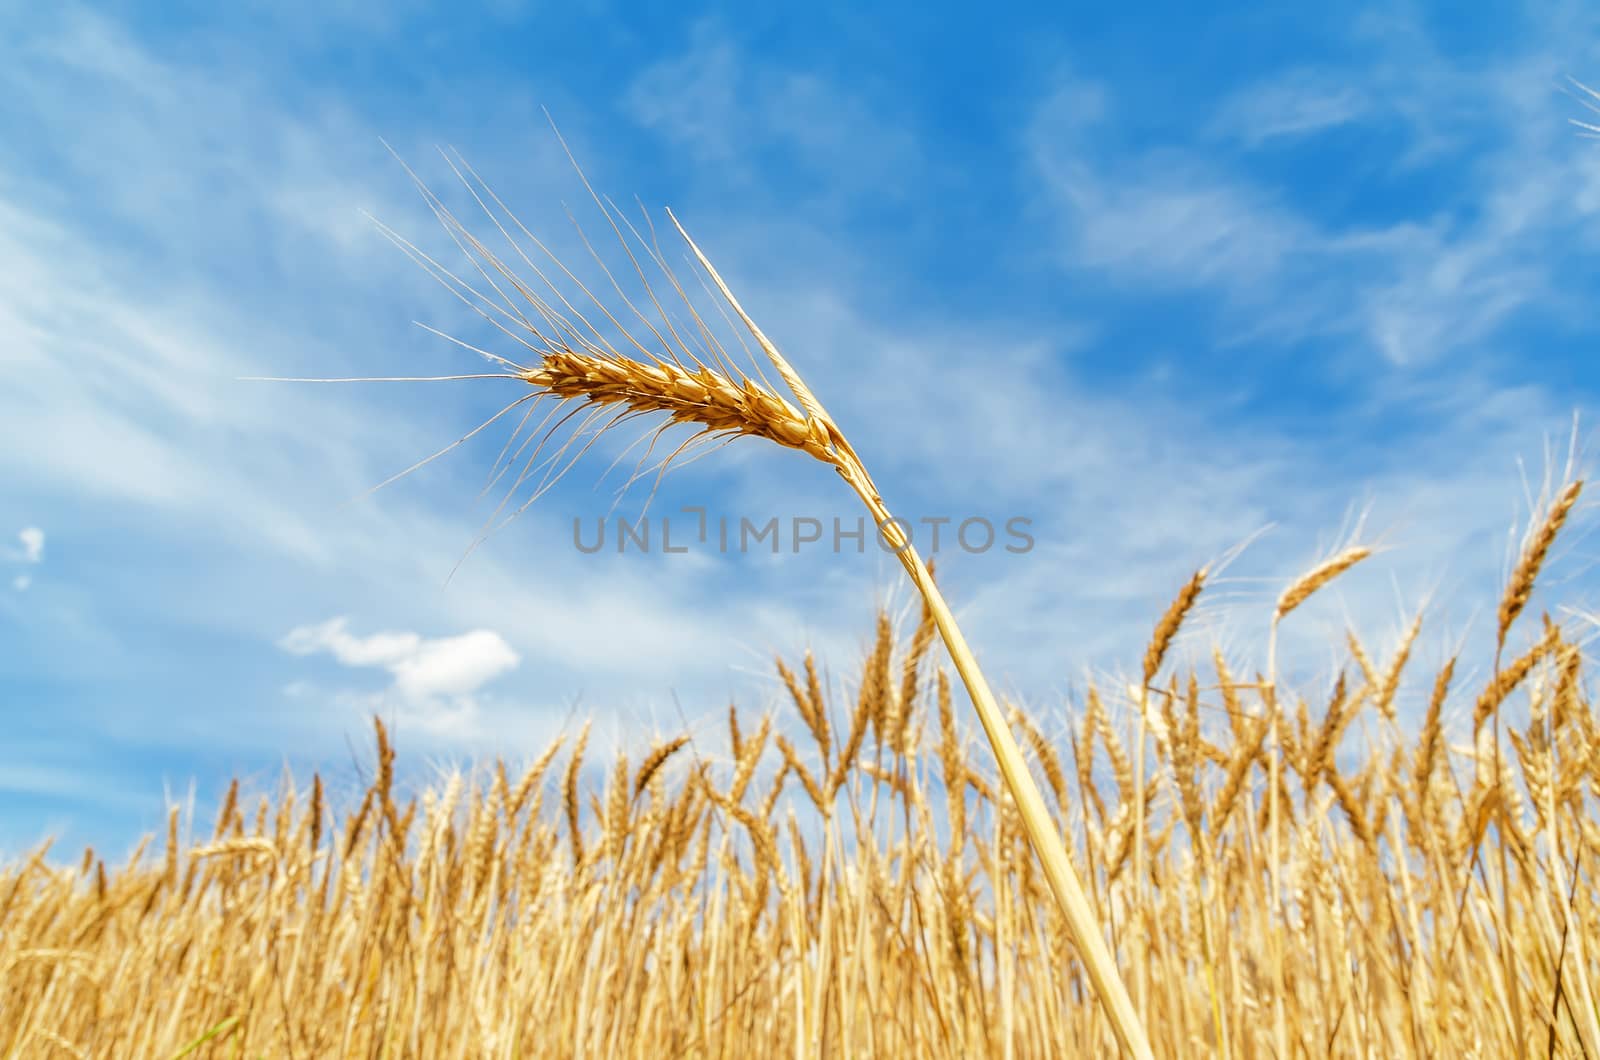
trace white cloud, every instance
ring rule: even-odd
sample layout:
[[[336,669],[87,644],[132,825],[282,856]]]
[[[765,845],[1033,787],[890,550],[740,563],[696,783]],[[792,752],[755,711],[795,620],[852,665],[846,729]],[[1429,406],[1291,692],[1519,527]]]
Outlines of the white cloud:
[[[363,637],[351,633],[343,616],[318,624],[298,627],[280,639],[280,648],[295,655],[329,654],[343,666],[354,668],[381,668],[394,678],[388,692],[409,710],[407,717],[433,731],[460,735],[470,726],[477,712],[477,693],[490,682],[517,667],[522,659],[502,637],[493,631],[478,630],[455,636],[429,639],[412,632],[379,632]],[[387,701],[387,696],[370,697],[345,693],[338,698],[373,706]],[[303,698],[308,692],[304,682],[292,682],[284,691],[292,698]]]
[[[493,678],[516,667],[521,659],[496,632],[481,630],[446,638],[419,643],[415,651],[395,664],[396,688],[410,699],[417,700],[438,696],[456,697],[468,695]]]
[[[26,575],[16,575],[12,581],[12,586],[15,591],[20,592],[25,591],[31,586],[31,578]]]
[[[45,538],[44,532],[37,527],[26,527],[17,534],[22,546],[22,562],[37,564],[42,561]]]

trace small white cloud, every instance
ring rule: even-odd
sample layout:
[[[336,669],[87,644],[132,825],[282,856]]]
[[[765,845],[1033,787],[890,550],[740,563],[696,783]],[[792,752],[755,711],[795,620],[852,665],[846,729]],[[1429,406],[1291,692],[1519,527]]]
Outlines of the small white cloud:
[[[20,592],[25,591],[31,586],[31,578],[26,575],[18,575],[12,581],[12,585],[15,591]]]
[[[17,537],[21,545],[21,550],[17,557],[20,561],[25,563],[36,564],[42,561],[45,539],[45,535],[41,528],[29,526],[18,532]]]
[[[521,660],[500,635],[491,631],[480,630],[453,637],[420,642],[415,652],[390,667],[396,676],[396,687],[412,700],[439,696],[457,697],[470,694],[492,679],[516,667]]]
[[[351,633],[343,616],[322,623],[295,628],[278,642],[281,649],[296,655],[329,654],[344,667],[385,669],[394,679],[387,694],[376,697],[355,697],[366,706],[377,707],[389,696],[398,696],[411,720],[433,731],[461,733],[470,723],[477,709],[476,693],[489,682],[520,665],[520,657],[499,633],[483,629],[454,636],[430,639],[413,632],[381,632],[362,637]],[[284,691],[291,696],[303,696],[309,688],[302,682],[294,682]]]

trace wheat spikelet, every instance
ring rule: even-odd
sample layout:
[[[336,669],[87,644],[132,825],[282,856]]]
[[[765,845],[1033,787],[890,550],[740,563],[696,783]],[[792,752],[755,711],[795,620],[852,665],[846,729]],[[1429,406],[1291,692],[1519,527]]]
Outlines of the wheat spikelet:
[[[309,835],[309,848],[314,853],[321,847],[323,819],[325,813],[323,784],[319,773],[314,774],[312,792],[307,811],[307,816]]]
[[[582,865],[584,860],[584,846],[580,829],[580,805],[578,799],[578,783],[580,770],[590,731],[590,724],[585,722],[568,764],[563,783],[563,806],[568,826],[573,863],[575,867]]]
[[[1342,551],[1308,571],[1288,587],[1279,598],[1274,613],[1274,621],[1280,621],[1293,611],[1312,595],[1335,578],[1371,555],[1371,550],[1364,546],[1353,546]]]
[[[564,737],[557,736],[525,772],[511,792],[505,808],[507,824],[512,825],[516,821],[534,789],[539,785],[558,753],[564,741]]]
[[[236,778],[230,784],[218,813],[213,833],[213,839],[220,839],[230,826],[236,809],[239,792],[239,785]]]
[[[1559,637],[1552,626],[1548,632],[1525,653],[1504,670],[1494,676],[1479,697],[1474,707],[1472,732],[1476,738],[1484,725],[1509,693],[1516,688],[1545,654],[1552,650]]]
[[[755,735],[745,740],[738,758],[728,792],[728,798],[735,802],[742,802],[746,789],[753,778],[772,731],[772,716],[768,714],[763,716]]]
[[[1119,802],[1131,804],[1136,797],[1133,765],[1106,711],[1100,704],[1098,692],[1092,688],[1087,693],[1095,719],[1097,730],[1112,767],[1113,780],[1118,790]]]
[[[642,762],[633,785],[633,796],[636,800],[642,793],[652,778],[666,763],[670,758],[689,742],[689,736],[681,736],[656,747]]]
[[[492,797],[486,802],[474,799],[468,829],[468,835],[462,857],[468,883],[468,894],[474,900],[486,895],[497,851],[499,818],[502,811],[499,799]]]
[[[874,643],[868,658],[859,695],[866,708],[875,738],[880,743],[884,742],[892,724],[894,707],[891,668],[893,648],[893,628],[888,613],[880,611],[877,621]]]
[[[1154,629],[1143,658],[1143,683],[1147,686],[1152,682],[1162,663],[1185,618],[1196,602],[1201,591],[1208,573],[1206,568],[1201,568],[1190,579],[1171,602]]]
[[[1080,797],[1092,805],[1102,825],[1107,814],[1104,802],[1093,781],[1097,714],[1099,707],[1098,697],[1091,697],[1088,701],[1077,733],[1072,734],[1072,748],[1075,777]],[[1090,822],[1086,812],[1084,825],[1088,826]]]
[[[1346,641],[1351,654],[1361,670],[1369,689],[1376,689],[1381,682],[1380,678],[1373,663],[1364,646],[1353,631],[1347,631]]]
[[[942,668],[936,672],[936,700],[940,729],[940,740],[938,750],[942,779],[946,794],[948,820],[951,832],[952,845],[958,849],[966,834],[965,778],[968,769],[955,723],[949,678]]]
[[[620,861],[626,841],[631,830],[632,818],[630,799],[632,793],[629,782],[630,770],[626,752],[618,752],[613,768],[612,778],[607,790],[607,800],[603,818],[605,825],[606,855],[614,865]]]
[[[1347,700],[1345,673],[1341,672],[1337,679],[1323,723],[1318,729],[1314,739],[1309,742],[1301,771],[1308,798],[1314,793],[1316,781],[1332,764],[1333,755],[1345,722],[1344,711]]]
[[[1229,817],[1253,765],[1259,756],[1261,746],[1270,726],[1269,719],[1262,717],[1248,720],[1248,732],[1236,742],[1225,775],[1223,784],[1212,807],[1210,817],[1212,830],[1220,834]]]
[[[1354,835],[1361,844],[1369,849],[1371,856],[1376,857],[1375,837],[1360,802],[1344,777],[1333,762],[1328,761],[1323,772]]]
[[[1551,546],[1568,517],[1582,490],[1584,482],[1580,478],[1568,484],[1554,500],[1537,530],[1529,539],[1512,574],[1500,603],[1497,615],[1497,645],[1503,646],[1510,628],[1529,600],[1534,584]]]
[[[1457,659],[1453,657],[1445,663],[1437,675],[1420,734],[1413,772],[1414,796],[1420,805],[1425,805],[1439,749],[1442,726],[1442,709],[1454,672]]]
[[[820,702],[812,697],[809,690],[802,688],[794,672],[780,658],[774,661],[779,675],[798,711],[817,744],[825,761],[829,752],[831,736],[826,710],[822,708]]]
[[[893,707],[893,718],[890,724],[892,748],[904,753],[907,727],[913,714],[914,703],[918,692],[920,667],[931,646],[936,630],[931,609],[925,603],[909,650],[903,662],[901,686]]]
[[[363,836],[373,803],[373,792],[370,787],[364,795],[359,808],[348,817],[346,824],[346,834],[343,855],[347,861],[352,856]]]
[[[868,695],[862,694],[858,698],[856,707],[851,716],[851,723],[844,743],[840,748],[838,757],[824,787],[825,800],[831,805],[840,789],[844,786],[856,764],[856,760],[871,724],[872,710],[874,702]]]
[[[778,800],[785,786],[791,768],[787,762],[778,769],[772,778],[767,792],[760,804],[760,811],[758,815],[762,820],[770,822]]]
[[[830,815],[822,789],[815,777],[800,760],[798,754],[790,741],[780,734],[775,740],[784,758],[788,769],[799,778],[804,789],[818,811],[825,817]]]
[[[1047,784],[1060,806],[1066,807],[1067,786],[1059,755],[1054,747],[1045,737],[1031,717],[1018,708],[1013,708],[1012,718],[1022,729],[1026,741],[1031,748],[1046,778]]]
[[[810,713],[816,720],[821,730],[817,735],[820,753],[825,764],[831,751],[828,710],[816,661],[809,649],[804,656],[804,666],[806,673],[806,697],[810,703]]]
[[[1403,636],[1390,665],[1376,685],[1373,695],[1375,705],[1384,718],[1392,723],[1396,721],[1396,712],[1393,700],[1399,684],[1401,674],[1409,658],[1410,651],[1422,627],[1422,615],[1418,614]]]

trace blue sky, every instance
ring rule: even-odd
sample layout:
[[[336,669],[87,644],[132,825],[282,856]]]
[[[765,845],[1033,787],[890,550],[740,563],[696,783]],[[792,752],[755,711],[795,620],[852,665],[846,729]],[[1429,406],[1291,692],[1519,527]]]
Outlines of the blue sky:
[[[408,1],[0,7],[0,620],[0,852],[52,835],[119,850],[161,822],[168,797],[209,805],[234,773],[269,782],[284,765],[346,777],[365,755],[372,710],[393,719],[412,776],[495,752],[520,759],[584,717],[608,747],[691,726],[713,752],[725,703],[778,706],[769,658],[814,646],[840,686],[852,680],[878,602],[909,607],[902,574],[883,554],[579,554],[571,521],[605,515],[623,475],[605,470],[631,437],[609,436],[552,491],[453,570],[494,505],[476,498],[507,432],[489,433],[382,492],[352,498],[461,435],[513,397],[499,382],[319,386],[241,382],[243,376],[437,375],[482,370],[482,361],[412,323],[485,343],[495,337],[381,235],[368,214],[450,263],[453,250],[384,141],[458,209],[470,207],[435,148],[451,145],[580,277],[597,276],[563,209],[603,228],[543,115],[547,107],[595,186],[630,209],[670,207],[843,425],[899,513],[1033,520],[1028,553],[941,551],[942,578],[995,682],[1058,725],[1073,690],[1131,668],[1152,621],[1196,566],[1233,556],[1183,650],[1201,658],[1220,642],[1242,673],[1262,665],[1270,604],[1286,580],[1348,540],[1374,541],[1383,552],[1294,619],[1283,655],[1305,689],[1326,684],[1346,625],[1386,653],[1420,605],[1431,606],[1407,703],[1457,647],[1482,676],[1496,590],[1545,475],[1588,466],[1595,420],[1600,148],[1569,121],[1593,116],[1566,78],[1600,83],[1600,15],[1583,3],[1376,6],[1198,14],[1180,4],[1061,13],[1020,5],[957,18],[917,5],[809,5],[803,17],[724,6],[486,3],[473,15]],[[649,511],[855,519],[855,501],[828,471],[778,447],[738,444],[668,476]],[[1589,609],[1597,586],[1582,508],[1537,604]],[[616,511],[637,516],[650,490],[636,486]]]

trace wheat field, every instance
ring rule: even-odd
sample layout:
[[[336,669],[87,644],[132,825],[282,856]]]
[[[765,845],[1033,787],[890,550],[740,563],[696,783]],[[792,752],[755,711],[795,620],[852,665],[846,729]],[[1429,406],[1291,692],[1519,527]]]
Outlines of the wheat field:
[[[811,655],[774,663],[790,702],[760,717],[729,707],[725,731],[678,736],[632,761],[589,762],[586,728],[517,768],[500,761],[409,795],[395,785],[396,749],[378,720],[372,784],[352,806],[331,806],[320,778],[250,797],[234,784],[211,828],[187,843],[177,808],[166,836],[117,867],[89,851],[67,868],[41,850],[0,870],[0,1048],[7,1057],[1104,1056],[1118,1049],[1003,786],[973,746],[926,615],[907,630],[880,612],[862,670],[835,682]],[[1067,714],[1007,708],[1092,900],[1157,1056],[1254,1056],[1302,1056],[1596,1056],[1597,824],[1600,733],[1576,638],[1544,616],[1479,688],[1461,686],[1455,660],[1429,675],[1409,661],[1420,617],[1389,658],[1375,658],[1351,635],[1333,695],[1316,702],[1232,672],[1223,657],[1179,674],[1168,649],[1204,587],[1198,574],[1158,622],[1140,667],[1145,687],[1091,690]],[[1535,528],[1497,614],[1508,642],[1548,546],[1579,492],[1573,482]],[[1429,696],[1421,725],[1407,735],[1395,703],[1413,681]],[[1283,593],[1274,621],[1332,577],[1325,563]]]

